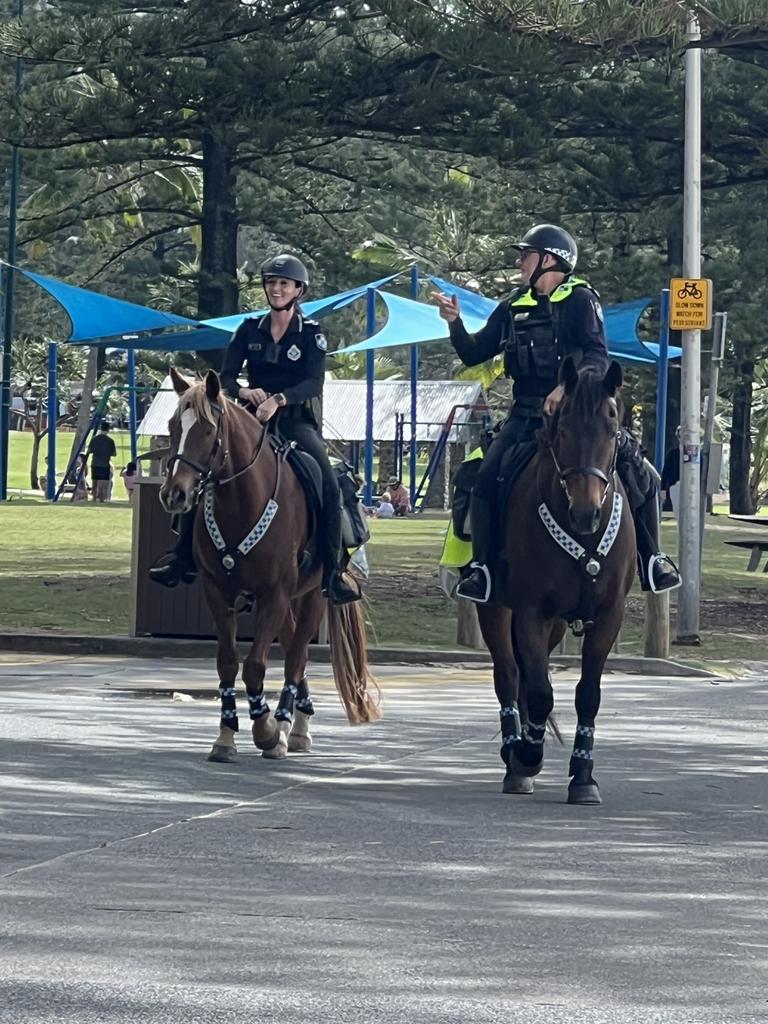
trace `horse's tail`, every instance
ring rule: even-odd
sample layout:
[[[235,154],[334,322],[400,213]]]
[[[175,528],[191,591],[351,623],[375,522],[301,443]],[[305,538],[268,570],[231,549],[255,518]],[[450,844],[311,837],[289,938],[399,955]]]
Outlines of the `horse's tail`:
[[[554,712],[551,712],[547,719],[546,726],[550,733],[560,746],[565,746],[564,739]]]
[[[328,611],[330,654],[336,688],[350,724],[354,725],[374,722],[382,717],[380,702],[381,695],[379,685],[368,667],[364,616],[360,603],[350,603],[342,605],[334,605],[329,602]]]

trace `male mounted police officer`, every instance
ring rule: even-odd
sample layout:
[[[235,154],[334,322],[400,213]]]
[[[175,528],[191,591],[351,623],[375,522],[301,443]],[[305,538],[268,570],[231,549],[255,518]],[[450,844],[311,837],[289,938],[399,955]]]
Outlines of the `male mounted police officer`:
[[[472,491],[470,512],[473,554],[470,572],[457,587],[457,596],[483,604],[492,599],[498,483],[503,457],[510,448],[533,440],[546,415],[553,414],[564,397],[564,388],[557,383],[561,360],[570,355],[580,369],[589,368],[604,374],[609,363],[599,296],[585,280],[573,277],[578,253],[574,238],[560,226],[545,224],[534,226],[513,248],[519,250],[521,285],[494,310],[483,329],[471,336],[461,321],[458,299],[441,293],[435,296],[442,318],[448,321],[451,343],[466,366],[475,366],[503,352],[505,373],[513,379],[513,405],[486,453]],[[644,466],[638,443],[628,431],[623,431],[617,467],[628,496],[637,534],[639,572],[643,589],[658,592],[679,587],[681,580],[673,563],[660,551],[658,491],[653,477]]]

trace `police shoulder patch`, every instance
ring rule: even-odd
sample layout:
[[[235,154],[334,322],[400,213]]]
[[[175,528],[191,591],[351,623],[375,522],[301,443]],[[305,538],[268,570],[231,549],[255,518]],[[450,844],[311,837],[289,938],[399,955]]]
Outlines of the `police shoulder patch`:
[[[591,303],[594,312],[596,316],[601,323],[604,322],[604,316],[602,308],[601,303],[594,298]]]
[[[321,332],[315,333],[315,342],[318,349],[323,352],[327,351],[327,341],[324,334]]]

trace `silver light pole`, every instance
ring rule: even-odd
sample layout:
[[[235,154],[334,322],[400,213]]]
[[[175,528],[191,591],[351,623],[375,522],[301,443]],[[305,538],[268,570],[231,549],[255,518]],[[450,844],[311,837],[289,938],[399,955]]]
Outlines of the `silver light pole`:
[[[680,571],[684,580],[678,594],[677,627],[677,643],[699,644],[700,563],[700,540],[699,536],[701,451],[700,422],[701,395],[700,330],[687,330],[682,332],[681,451],[681,482],[679,528]],[[688,47],[685,57],[685,123],[683,276],[691,281],[701,277],[701,49],[695,44],[700,38],[699,25],[695,14],[689,10],[687,30]]]

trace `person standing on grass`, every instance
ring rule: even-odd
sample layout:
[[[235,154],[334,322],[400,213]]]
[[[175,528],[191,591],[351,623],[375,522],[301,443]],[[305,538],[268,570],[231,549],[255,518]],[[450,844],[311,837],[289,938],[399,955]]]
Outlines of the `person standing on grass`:
[[[108,500],[111,474],[111,459],[117,455],[116,447],[114,441],[109,434],[109,428],[107,422],[102,422],[99,431],[91,440],[86,455],[86,459],[90,458],[93,501],[103,502]]]

